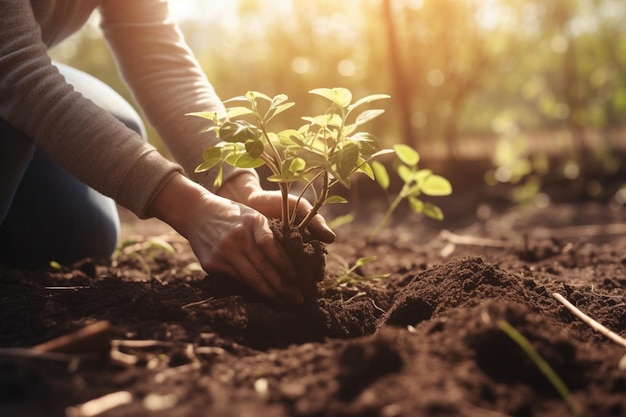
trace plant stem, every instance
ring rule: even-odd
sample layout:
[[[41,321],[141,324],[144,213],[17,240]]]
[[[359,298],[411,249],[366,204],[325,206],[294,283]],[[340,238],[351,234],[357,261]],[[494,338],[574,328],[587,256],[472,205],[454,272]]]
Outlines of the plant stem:
[[[404,192],[405,186],[399,194],[395,198],[389,206],[385,214],[374,230],[371,233],[368,238],[367,237],[368,242],[372,242],[381,232],[383,228],[389,221],[393,213],[403,199],[404,197]]]
[[[328,196],[329,186],[329,178],[328,173],[325,169],[322,173],[322,178],[323,184],[321,192],[320,197],[315,203],[312,208],[304,219],[299,223],[298,228],[303,235],[306,228],[312,219],[318,212],[320,208],[324,203]]]
[[[510,337],[528,356],[542,373],[549,381],[561,396],[570,408],[574,416],[579,417],[583,415],[580,405],[576,401],[566,385],[547,362],[543,358],[526,338],[515,328],[505,320],[499,320],[497,323],[498,327]]]
[[[324,170],[321,170],[309,181],[307,183],[300,192],[297,199],[296,204],[291,214],[290,223],[294,223],[297,217],[297,208],[305,193],[310,187],[314,193],[315,203],[321,199],[317,196],[317,192],[314,187],[314,183],[318,178],[324,174]]]

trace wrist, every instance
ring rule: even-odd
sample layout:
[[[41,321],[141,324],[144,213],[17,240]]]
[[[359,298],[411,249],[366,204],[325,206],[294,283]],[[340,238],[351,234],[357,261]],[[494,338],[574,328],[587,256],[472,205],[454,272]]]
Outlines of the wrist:
[[[184,222],[189,212],[197,203],[201,199],[208,193],[204,188],[178,172],[170,178],[156,196],[148,208],[147,213],[150,217],[155,217],[163,221],[171,226],[176,230],[180,232],[184,227]]]

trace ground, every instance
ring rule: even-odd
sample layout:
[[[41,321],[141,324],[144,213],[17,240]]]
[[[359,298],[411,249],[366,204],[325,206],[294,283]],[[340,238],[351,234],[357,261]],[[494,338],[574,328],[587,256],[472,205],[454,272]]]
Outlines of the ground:
[[[553,296],[556,292],[617,334],[626,337],[626,208],[601,202],[562,197],[563,186],[556,185],[552,204],[545,208],[509,205],[492,190],[467,192],[459,179],[455,184],[455,195],[441,204],[448,220],[439,223],[402,210],[376,243],[366,244],[366,236],[381,208],[367,198],[355,199],[361,209],[354,223],[337,228],[338,241],[328,247],[327,275],[316,303],[297,308],[269,304],[227,276],[208,276],[200,271],[187,244],[168,228],[154,222],[138,222],[125,214],[125,239],[136,238],[137,243],[114,261],[86,260],[57,269],[23,270],[0,265],[0,416],[256,416],[446,416],[491,417],[516,416],[550,417],[574,415],[578,406],[584,416],[626,416],[626,370],[622,365],[626,349],[585,324]],[[573,394],[566,402],[520,345],[503,330],[507,323],[523,335]],[[91,340],[78,338],[79,346],[61,345],[61,353],[33,347],[88,326],[104,326]],[[360,257],[377,256],[377,260],[356,270],[365,278],[389,273],[387,280],[357,280],[337,286],[337,278]],[[155,236],[172,244],[175,254],[159,248]],[[139,249],[150,246],[154,254]]]

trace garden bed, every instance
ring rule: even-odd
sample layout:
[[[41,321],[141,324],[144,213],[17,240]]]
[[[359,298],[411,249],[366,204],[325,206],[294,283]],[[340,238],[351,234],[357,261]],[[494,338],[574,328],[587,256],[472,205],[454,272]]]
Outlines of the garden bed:
[[[524,335],[565,383],[587,416],[626,416],[626,370],[618,368],[626,349],[594,331],[553,298],[558,293],[619,335],[626,336],[626,209],[590,202],[558,202],[542,209],[488,205],[475,206],[484,196],[456,191],[444,211],[451,221],[440,223],[402,212],[375,244],[363,244],[372,222],[366,214],[338,230],[338,241],[329,247],[327,274],[317,303],[298,308],[268,304],[228,276],[208,276],[199,270],[187,244],[166,228],[130,221],[124,225],[127,236],[140,233],[139,246],[156,234],[173,245],[177,253],[159,252],[153,257],[133,251],[119,257],[116,263],[88,260],[59,269],[31,270],[0,268],[0,416],[382,416],[458,416],[479,417],[573,415],[570,408],[522,349],[500,327],[504,320]],[[105,326],[90,343],[73,348],[78,354],[40,352],[29,348],[93,324]],[[360,280],[336,286],[335,278],[362,256],[378,256],[357,271],[366,277],[389,272],[390,278],[377,281]]]

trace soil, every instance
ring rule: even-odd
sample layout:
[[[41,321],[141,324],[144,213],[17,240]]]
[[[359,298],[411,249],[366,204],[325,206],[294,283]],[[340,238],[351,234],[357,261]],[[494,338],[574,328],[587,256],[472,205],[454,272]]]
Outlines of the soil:
[[[626,337],[626,209],[622,206],[583,199],[555,183],[552,204],[544,208],[507,204],[503,190],[468,188],[458,179],[453,197],[439,200],[448,220],[438,223],[400,209],[394,221],[374,244],[364,244],[381,209],[375,199],[354,198],[360,209],[355,222],[337,229],[338,241],[328,246],[326,276],[319,286],[319,300],[301,307],[271,305],[230,277],[202,273],[185,241],[160,224],[125,218],[125,237],[139,241],[114,261],[89,259],[59,268],[29,270],[0,266],[0,416],[273,416],[455,416],[478,417],[528,416],[537,417],[571,416],[575,413],[520,346],[501,327],[505,321],[520,332],[562,380],[586,416],[626,416],[626,369],[619,366],[626,349],[590,328],[552,296],[556,292],[620,336]],[[32,347],[104,320],[112,327],[70,353],[43,352]],[[349,279],[339,286],[335,283],[358,258],[375,255],[378,259],[356,269],[363,279]],[[154,235],[172,244],[175,254],[156,247]],[[388,272],[387,279],[367,279]]]

